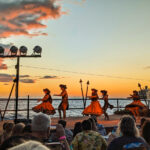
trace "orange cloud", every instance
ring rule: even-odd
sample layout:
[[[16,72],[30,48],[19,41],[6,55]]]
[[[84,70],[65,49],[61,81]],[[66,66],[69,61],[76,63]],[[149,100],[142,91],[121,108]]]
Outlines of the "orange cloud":
[[[9,37],[13,35],[22,35],[31,36],[46,35],[45,33],[37,32],[33,32],[32,29],[46,28],[46,24],[45,26],[42,22],[44,20],[51,19],[55,19],[59,18],[62,14],[65,14],[61,11],[61,7],[55,5],[55,0],[25,0],[12,0],[8,2],[3,0],[1,1],[0,2],[0,38],[5,38]]]
[[[60,17],[65,13],[61,11],[61,7],[55,5],[55,0],[13,0],[9,1],[1,0],[0,3],[0,38],[7,38],[14,35],[17,36],[22,35],[31,37],[35,36],[44,35],[44,36],[48,34],[40,31],[33,31],[33,29],[42,29],[47,27],[46,25],[42,23],[43,20],[54,19],[56,19]],[[0,69],[7,69],[7,65],[3,63],[3,59],[0,59]],[[0,44],[0,46],[3,46],[3,44]]]

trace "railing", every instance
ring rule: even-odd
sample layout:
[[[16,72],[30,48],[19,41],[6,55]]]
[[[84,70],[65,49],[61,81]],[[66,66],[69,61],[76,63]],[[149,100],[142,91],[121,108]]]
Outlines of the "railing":
[[[26,98],[20,98],[19,101],[27,101],[27,109],[18,109],[18,111],[27,111],[27,119],[29,119],[30,113],[30,111],[33,109],[30,109],[30,101],[37,101],[37,98],[30,98],[29,96]],[[116,108],[118,110],[125,108],[124,106],[120,106],[120,101],[132,101],[132,100],[125,98],[109,98],[109,101],[115,100],[116,102],[116,106],[113,107]],[[75,100],[76,101],[83,101],[83,99],[81,98],[70,98],[69,101]],[[70,110],[84,109],[84,107],[80,107],[74,108],[69,107]],[[0,98],[0,102],[3,101],[7,101],[7,99],[5,98]],[[11,110],[7,109],[8,110],[0,110],[1,112],[8,111],[16,111],[12,109]],[[148,100],[147,99],[148,104],[148,108],[150,108],[150,101]],[[55,101],[59,100],[58,101],[62,100],[60,99],[53,99]],[[10,101],[15,101],[15,99],[11,99]],[[142,99],[141,101],[146,101]],[[86,100],[89,101],[89,99]]]

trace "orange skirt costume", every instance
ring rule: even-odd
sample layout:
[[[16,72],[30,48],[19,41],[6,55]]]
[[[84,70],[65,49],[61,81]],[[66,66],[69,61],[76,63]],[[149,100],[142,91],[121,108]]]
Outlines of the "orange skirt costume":
[[[40,104],[32,108],[33,111],[39,113],[40,112],[44,113],[48,115],[54,115],[56,113],[54,108],[51,103],[52,101],[51,97],[48,97],[50,98],[46,100],[42,100],[44,101]]]
[[[98,100],[94,101],[91,101],[91,104],[85,108],[82,114],[87,115],[92,115],[99,116],[103,114],[103,111],[101,106]]]
[[[62,101],[59,106],[58,109],[61,110],[68,110],[68,106],[69,106],[67,102],[64,102]]]
[[[69,109],[68,96],[67,92],[65,92],[64,96],[62,91],[61,95],[62,93],[63,97],[62,95],[62,101],[58,107],[58,110],[68,110]]]
[[[125,109],[130,111],[130,113],[131,111],[134,116],[138,116],[141,109],[142,110],[147,107],[139,100],[134,100],[133,102],[125,107]]]

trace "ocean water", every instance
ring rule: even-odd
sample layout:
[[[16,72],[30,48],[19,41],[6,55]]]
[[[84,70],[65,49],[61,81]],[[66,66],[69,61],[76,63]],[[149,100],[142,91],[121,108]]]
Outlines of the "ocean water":
[[[83,109],[70,109],[68,110],[67,111],[67,117],[74,117],[83,116],[82,113]],[[72,108],[83,108],[83,101],[81,100],[69,100],[69,107]],[[27,109],[27,101],[25,100],[19,100],[18,107],[19,110],[23,109]],[[5,119],[14,119],[14,111],[7,111],[5,115]],[[123,107],[132,102],[130,101],[132,100],[119,100],[119,107]],[[27,111],[18,111],[18,118],[21,119],[26,118],[27,116]],[[15,108],[15,102],[14,100],[10,100],[9,104],[7,109],[10,110],[14,110]],[[0,100],[0,109],[3,110],[4,110],[7,102],[6,100],[2,100],[1,102]],[[61,101],[62,100],[53,100],[53,104],[54,108],[57,108],[59,105]],[[30,109],[38,104],[40,104],[35,100],[31,100],[30,103]],[[117,106],[117,100],[109,100],[109,103],[115,106]],[[116,108],[112,109],[108,109],[107,111],[109,115],[113,114],[116,109]],[[31,110],[30,113],[31,120],[36,113]],[[56,114],[50,117],[58,117],[59,115],[57,110],[56,113]],[[100,103],[103,108],[104,103],[103,100],[99,100]],[[89,105],[91,101],[89,100],[87,100],[86,106],[88,106]]]

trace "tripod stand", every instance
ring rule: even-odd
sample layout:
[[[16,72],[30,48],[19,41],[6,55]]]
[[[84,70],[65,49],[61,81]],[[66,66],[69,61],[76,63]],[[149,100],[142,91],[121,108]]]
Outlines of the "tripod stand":
[[[12,93],[16,83],[16,78],[15,80],[14,78],[13,83],[8,99],[5,107],[4,113],[1,115],[1,118],[2,122],[5,116],[5,112],[6,113],[9,102],[11,98]]]

